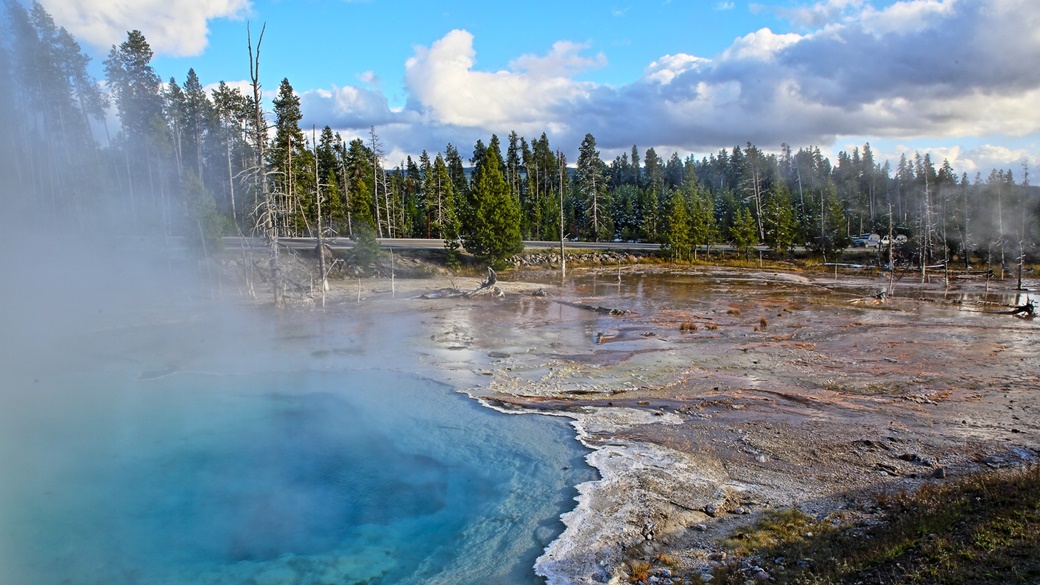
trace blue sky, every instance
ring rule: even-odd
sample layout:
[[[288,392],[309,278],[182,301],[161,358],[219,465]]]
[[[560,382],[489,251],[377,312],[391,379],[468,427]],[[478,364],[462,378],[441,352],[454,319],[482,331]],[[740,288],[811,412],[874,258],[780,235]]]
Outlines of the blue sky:
[[[895,163],[901,153],[930,152],[937,162],[947,157],[958,172],[987,174],[992,167],[1013,168],[1020,178],[1023,161],[1035,169],[1040,156],[1040,4],[1032,0],[819,0],[604,2],[600,0],[499,2],[391,2],[387,0],[138,0],[122,8],[107,0],[40,0],[47,10],[94,55],[96,64],[135,27],[143,32],[155,51],[154,67],[163,78],[181,81],[192,67],[204,84],[243,82],[248,76],[247,21],[256,37],[263,22],[267,25],[261,56],[261,80],[269,93],[286,77],[303,100],[304,127],[329,125],[348,139],[375,126],[387,149],[387,164],[395,165],[406,155],[442,151],[450,141],[466,156],[476,140],[516,131],[530,140],[544,133],[573,160],[583,136],[591,131],[606,161],[633,146],[699,157],[749,141],[766,150],[817,145],[829,156],[869,141],[877,158]]]

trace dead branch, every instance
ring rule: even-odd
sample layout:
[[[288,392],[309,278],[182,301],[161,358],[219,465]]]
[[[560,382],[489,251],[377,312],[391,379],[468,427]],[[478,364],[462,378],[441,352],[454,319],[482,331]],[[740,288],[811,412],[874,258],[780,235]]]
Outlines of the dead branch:
[[[598,313],[607,314],[614,316],[622,316],[628,313],[630,311],[624,309],[610,308],[562,300],[560,299],[553,299],[554,302],[581,309],[593,311]]]
[[[485,291],[490,291],[495,296],[504,296],[503,292],[494,285],[497,283],[497,275],[491,267],[488,267],[488,275],[487,279],[481,282],[478,288],[470,292],[464,294],[465,297],[470,297]]]

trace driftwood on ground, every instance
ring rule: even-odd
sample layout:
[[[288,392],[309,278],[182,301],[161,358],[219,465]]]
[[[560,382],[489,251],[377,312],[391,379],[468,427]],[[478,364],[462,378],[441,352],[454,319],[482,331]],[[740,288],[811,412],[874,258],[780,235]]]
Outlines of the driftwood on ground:
[[[505,294],[496,286],[497,280],[497,275],[491,267],[488,267],[488,275],[487,279],[481,282],[477,288],[471,291],[462,291],[455,287],[445,288],[429,293],[422,294],[419,298],[426,299],[451,298],[460,297],[468,298],[481,293],[487,292],[499,298]]]
[[[1035,307],[1033,302],[1029,299],[1025,304],[1017,306],[1008,311],[999,312],[999,314],[1006,314],[1020,316],[1035,316]]]
[[[580,303],[558,299],[553,299],[554,302],[581,309],[593,311],[599,313],[617,316],[625,315],[629,312],[623,309],[611,308]]]
[[[494,285],[497,283],[497,275],[491,267],[488,267],[488,276],[486,280],[482,281],[477,289],[466,293],[462,296],[470,297],[488,290],[495,296],[503,296],[503,292]]]

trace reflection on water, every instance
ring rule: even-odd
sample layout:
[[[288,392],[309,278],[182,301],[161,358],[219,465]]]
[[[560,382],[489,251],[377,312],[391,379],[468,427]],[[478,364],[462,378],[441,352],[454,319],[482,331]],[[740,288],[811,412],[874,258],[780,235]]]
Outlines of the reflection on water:
[[[68,583],[105,584],[534,583],[533,560],[562,529],[557,515],[573,506],[573,485],[592,478],[566,422],[546,417],[504,415],[489,410],[443,386],[407,374],[381,370],[309,371],[225,375],[183,374],[141,376],[140,370],[107,368],[99,372],[47,378],[46,387],[27,388],[15,414],[0,415],[0,462],[5,472],[0,501],[0,582],[26,585]]]

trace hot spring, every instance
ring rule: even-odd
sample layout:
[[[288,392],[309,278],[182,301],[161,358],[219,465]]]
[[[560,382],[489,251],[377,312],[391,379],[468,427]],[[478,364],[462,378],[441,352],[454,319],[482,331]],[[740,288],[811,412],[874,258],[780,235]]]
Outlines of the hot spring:
[[[406,338],[411,318],[296,316],[253,315],[255,321],[223,318],[218,310],[189,308],[174,319],[121,319],[118,327],[102,314],[62,336],[29,339],[7,371],[4,408],[0,415],[0,582],[26,585],[81,584],[276,584],[539,583],[531,566],[544,547],[563,531],[558,515],[574,506],[575,485],[596,478],[565,419],[507,415],[487,409],[450,387],[420,376]]]

